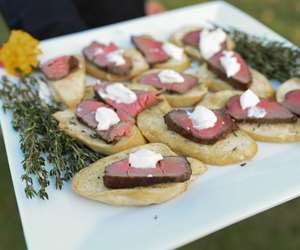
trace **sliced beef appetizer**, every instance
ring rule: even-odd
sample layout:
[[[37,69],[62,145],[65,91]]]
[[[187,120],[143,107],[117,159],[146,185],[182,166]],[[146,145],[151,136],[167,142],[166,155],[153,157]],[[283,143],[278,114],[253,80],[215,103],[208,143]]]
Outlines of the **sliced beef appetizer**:
[[[79,63],[78,59],[74,56],[61,56],[50,60],[46,62],[41,65],[41,69],[44,74],[48,80],[51,80],[56,81],[64,78],[70,74],[73,71],[78,68],[79,64]]]
[[[223,50],[227,49],[227,35],[221,28],[205,29],[207,28],[193,31],[186,33],[184,37],[182,39],[182,43],[186,46],[190,46],[200,51],[201,54],[203,58],[207,60],[219,52]]]
[[[232,51],[224,50],[219,52],[213,56],[205,60],[207,64],[203,64],[198,70],[199,80],[204,82],[208,86],[209,90],[215,92],[225,90],[230,90],[234,89],[239,90],[245,90],[250,89],[255,92],[258,96],[263,98],[270,99],[274,97],[274,91],[271,82],[263,75],[257,71],[250,68],[242,57],[239,53]]]
[[[276,100],[281,103],[284,101],[285,101],[287,93],[288,93],[295,90],[300,90],[300,78],[292,78],[281,84],[278,88],[276,94]]]
[[[98,67],[111,73],[118,75],[125,75],[129,73],[132,67],[132,63],[131,59],[126,57],[124,54],[124,50],[119,48],[115,43],[104,44],[94,41],[90,45],[83,49],[83,53],[86,59]]]
[[[277,90],[276,96],[276,100],[279,102],[297,116],[299,117],[300,115],[300,78],[292,78],[281,84]]]
[[[95,101],[91,101],[87,100],[80,103],[76,110],[76,116],[78,120],[90,128],[96,131],[97,135],[106,142],[109,143],[115,142],[119,140],[123,137],[129,135],[134,124],[134,119],[122,110],[114,110],[105,104],[101,102]]]
[[[150,37],[146,36],[133,36],[132,39],[133,44],[134,44],[139,51],[145,56],[146,60],[149,64],[153,64],[165,62],[169,59],[169,57],[165,50],[163,48],[163,42],[158,41]]]
[[[147,149],[142,149],[130,154],[128,158],[112,163],[105,168],[105,173],[103,177],[104,185],[108,188],[127,188],[151,186],[157,184],[184,182],[190,179],[192,173],[190,165],[185,157],[173,156],[168,156],[164,157],[160,154]]]
[[[222,110],[216,110],[212,111],[202,106],[197,106],[194,111],[180,110],[174,110],[168,113],[164,116],[164,120],[168,128],[193,141],[203,144],[214,144],[219,140],[224,138],[230,133],[236,129],[236,127],[230,116]]]
[[[250,88],[260,97],[269,99],[273,98],[274,92],[272,85],[266,77],[257,71],[249,67],[242,57],[237,53],[232,51],[234,48],[234,43],[225,32],[218,28],[211,27],[209,28],[186,27],[176,32],[170,37],[170,41],[174,42],[176,45],[184,47],[186,52],[190,55],[205,62],[205,63],[200,66],[197,72],[200,82],[203,82],[207,86],[209,90],[214,92],[234,89],[245,90]]]
[[[105,83],[95,85],[94,89],[97,96],[102,100],[111,106],[118,110],[121,110],[129,114],[134,118],[140,112],[154,104],[158,102],[157,95],[157,91],[132,90],[123,84],[121,83],[115,83],[111,84]]]
[[[255,93],[250,90],[248,90],[240,96],[234,96],[230,98],[226,105],[226,110],[236,121],[240,122],[269,123],[267,124],[282,123],[293,123],[297,121],[295,115],[282,105],[274,101],[269,101],[265,99],[261,99],[256,96]]]
[[[165,90],[166,90],[172,93],[172,92],[180,94],[184,94],[185,93],[194,87],[198,84],[198,80],[197,77],[188,74],[180,73],[177,72],[173,70],[161,70],[161,71],[149,73],[150,74],[144,74],[140,80],[139,81],[140,83],[150,85],[158,89]]]
[[[52,94],[56,102],[61,102],[70,108],[75,108],[84,96],[85,80],[84,82],[85,74],[85,63],[83,58],[79,56],[73,56],[63,55],[50,60],[44,63],[40,67],[41,71],[45,76],[47,80]]]
[[[283,106],[290,110],[290,111],[298,116],[300,116],[300,89],[296,89],[298,90],[293,90],[289,92],[285,95],[285,98],[282,104],[283,104]]]
[[[184,27],[176,31],[171,35],[169,40],[178,46],[183,47],[188,54],[194,58],[202,61],[211,57],[215,54],[222,50],[226,49],[231,50],[234,48],[235,44],[230,38],[222,29],[211,26],[213,25],[208,25],[211,27]]]
[[[219,78],[227,82],[233,86],[233,88],[241,90],[247,90],[250,86],[252,82],[252,76],[249,67],[245,61],[238,52],[224,50],[219,52],[212,57],[207,60],[208,69],[215,73]]]
[[[195,158],[208,164],[217,165],[224,165],[236,163],[253,158],[257,151],[257,145],[255,141],[242,131],[238,130],[228,114],[221,110],[210,110],[203,107],[197,107],[194,111],[188,110],[181,110],[163,109],[160,103],[140,113],[137,118],[137,125],[143,134],[149,142],[158,142],[166,144],[176,152],[182,155]]]
[[[183,36],[182,41],[183,45],[190,46],[196,49],[199,49],[199,45],[200,41],[201,31],[204,29],[197,29],[199,30],[195,30],[188,32]]]
[[[254,139],[259,141],[268,142],[286,143],[287,142],[296,142],[300,141],[300,120],[289,110],[281,103],[267,100],[263,98],[259,98],[253,91],[249,90],[245,92],[234,90],[224,90],[212,94],[204,98],[200,104],[210,108],[225,108],[226,110],[236,122],[239,129],[246,133]]]
[[[190,61],[185,54],[183,49],[171,43],[167,42],[162,42],[155,39],[147,35],[141,35],[139,36],[132,36],[132,41],[135,46],[144,56],[146,60],[152,67],[157,68],[164,68],[173,69],[179,71],[183,71],[190,66]]]
[[[164,91],[162,93],[172,107],[189,107],[193,106],[201,100],[207,93],[207,87],[203,84],[199,82],[198,77],[187,73],[182,73],[169,69],[153,69],[141,75],[134,79],[135,83],[152,86],[160,91]]]
[[[81,171],[75,175],[72,181],[73,190],[78,194],[84,197],[113,205],[124,206],[143,206],[163,203],[176,197],[185,191],[196,177],[206,172],[207,166],[200,161],[190,157],[186,158],[175,154],[170,148],[163,144],[157,143],[148,143],[148,144],[128,149],[110,156],[102,158]]]

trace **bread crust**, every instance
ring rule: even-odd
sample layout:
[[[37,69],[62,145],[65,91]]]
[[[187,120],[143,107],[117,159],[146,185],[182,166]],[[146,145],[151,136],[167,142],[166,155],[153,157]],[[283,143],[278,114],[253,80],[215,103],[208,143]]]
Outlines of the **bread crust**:
[[[206,95],[208,91],[206,86],[204,84],[198,83],[198,85],[194,87],[187,92],[183,94],[176,94],[178,93],[171,94],[167,93],[169,92],[164,92],[163,95],[171,106],[174,107],[188,107],[193,106],[197,103]],[[133,79],[133,83],[139,84],[140,80],[143,76],[151,73],[155,73],[160,71],[160,69],[154,69],[143,73],[143,74]],[[146,84],[142,84],[146,86],[148,86]]]
[[[184,26],[186,27],[181,27],[181,28],[175,31],[170,35],[169,40],[171,42],[180,47],[183,47],[185,51],[189,56],[198,61],[203,62],[204,60],[199,50],[191,46],[185,46],[182,42],[183,37],[188,33],[194,31],[198,30],[202,27],[196,26]],[[233,50],[235,48],[235,44],[233,40],[228,36],[227,37],[226,43],[228,51],[229,50]]]
[[[224,90],[234,90],[234,88],[228,83],[218,78],[214,73],[209,70],[208,69],[206,64],[204,64],[199,67],[197,74],[199,78],[199,80],[205,84],[211,92],[216,92]],[[256,93],[259,97],[268,99],[272,99],[275,95],[275,91],[273,90],[271,82],[263,75],[257,71],[251,68],[250,67],[250,71],[252,75],[252,82],[250,88],[252,91]]]
[[[154,64],[153,67],[153,68],[160,69],[172,69],[179,72],[182,72],[189,68],[191,66],[191,62],[189,58],[186,54],[183,54],[182,60],[180,61],[174,59],[170,59],[167,61],[163,63]]]
[[[121,189],[109,189],[104,186],[102,177],[106,166],[114,162],[127,158],[130,153],[142,148],[146,148],[162,154],[164,156],[175,156],[176,154],[163,144],[154,143],[152,144],[148,144],[130,149],[101,159],[92,164],[75,175],[72,182],[73,191],[82,196],[90,199],[117,206],[144,206],[162,203],[174,198],[188,189],[191,180],[195,179],[197,175],[201,175],[207,170],[207,166],[198,160],[191,158],[187,158],[187,159],[191,165],[192,171],[192,175],[191,179],[185,182],[179,183],[160,184],[147,187],[141,187]]]
[[[300,78],[292,78],[280,85],[278,89],[277,88],[276,96],[276,100],[279,102],[283,102],[285,98],[285,95],[289,92],[293,90],[295,90],[300,89]]]
[[[292,123],[270,124],[260,124],[244,123],[238,124],[239,128],[248,134],[254,139],[258,141],[268,142],[275,143],[282,143],[299,142],[300,140],[300,119],[298,119],[296,123]]]
[[[72,137],[76,139],[90,148],[95,151],[103,154],[108,155],[122,151],[132,147],[145,144],[146,142],[144,138],[139,130],[136,126],[133,126],[131,132],[128,136],[124,137],[116,143],[107,143],[103,140],[95,136],[95,131],[89,128],[78,121],[73,110],[63,110],[65,111],[60,111],[53,114],[54,118],[59,122],[58,126],[67,134]]]
[[[296,123],[288,123],[268,124],[264,124],[250,123],[244,122],[238,123],[239,128],[253,138],[254,140],[266,142],[279,143],[296,142],[300,141],[300,119],[298,119]],[[218,92],[206,97],[200,104],[207,107],[212,108],[223,108],[227,102],[231,97],[237,95],[239,95],[243,92],[232,90],[227,90]]]
[[[237,90],[225,90],[217,92],[205,96],[202,101],[201,101],[196,105],[201,105],[211,109],[220,109],[224,108],[228,100],[232,97],[238,95],[240,95],[244,92]]]
[[[98,79],[108,81],[125,81],[129,80],[145,71],[149,68],[149,66],[142,55],[139,51],[133,48],[128,48],[124,49],[124,55],[128,58],[132,60],[132,68],[129,73],[130,74],[124,75],[117,75],[106,71],[101,69],[94,64],[86,60],[86,63],[87,73]]]
[[[83,98],[85,90],[85,77],[86,67],[84,59],[82,56],[76,56],[79,62],[78,68],[76,69],[64,78],[56,81],[48,80],[48,85],[50,89],[52,95],[55,101],[62,103],[69,108],[73,108],[77,106]]]
[[[195,158],[208,164],[219,165],[221,166],[236,163],[243,161],[252,159],[257,151],[257,146],[254,140],[250,138],[247,134],[239,130],[229,134],[226,138],[219,141],[212,145],[202,145],[187,139],[175,132],[168,129],[164,121],[163,117],[169,110],[162,109],[159,105],[156,106],[144,111],[138,116],[137,121],[138,126],[145,137],[151,142],[156,142],[163,143],[167,145],[178,154]]]

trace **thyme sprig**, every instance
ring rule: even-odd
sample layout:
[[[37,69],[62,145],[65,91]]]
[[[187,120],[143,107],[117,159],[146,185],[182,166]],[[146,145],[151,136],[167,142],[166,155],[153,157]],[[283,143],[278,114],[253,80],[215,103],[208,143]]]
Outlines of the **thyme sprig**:
[[[38,91],[39,78],[31,77],[24,78],[19,81],[11,81],[4,76],[1,81],[0,97],[3,103],[3,109],[12,111],[13,116],[12,121],[13,126],[20,134],[20,141],[21,149],[24,154],[24,159],[22,163],[24,169],[24,173],[21,178],[25,185],[25,193],[28,198],[37,196],[43,199],[48,199],[47,188],[50,184],[50,177],[54,177],[56,189],[61,189],[64,183],[71,178],[74,174],[87,165],[101,157],[99,154],[89,149],[64,133],[58,127],[57,121],[51,115],[59,109],[54,103],[50,105],[45,103],[39,98]],[[51,168],[46,167],[48,161]]]
[[[270,79],[278,80],[282,82],[294,77],[300,77],[300,49],[296,47],[293,47],[288,44],[284,42],[274,41],[269,40],[265,38],[254,36],[238,30],[232,29],[228,29],[227,31],[235,42],[236,46],[235,50],[240,53],[250,66],[259,71],[265,75]]]

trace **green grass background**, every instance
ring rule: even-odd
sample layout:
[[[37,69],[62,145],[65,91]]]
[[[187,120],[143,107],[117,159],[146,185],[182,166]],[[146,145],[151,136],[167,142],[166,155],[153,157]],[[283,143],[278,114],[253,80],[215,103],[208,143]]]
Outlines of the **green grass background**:
[[[296,250],[300,249],[300,199],[296,199],[292,201],[229,227],[181,248],[181,250],[262,250],[268,249],[277,250]],[[300,0],[230,0],[229,2],[240,8],[261,21],[296,44],[300,46]],[[19,250],[26,249],[12,185],[2,138],[0,134],[0,240],[0,250]],[[205,1],[187,0],[160,0],[166,7],[171,9],[198,3]],[[0,44],[6,39],[8,32],[0,17]]]

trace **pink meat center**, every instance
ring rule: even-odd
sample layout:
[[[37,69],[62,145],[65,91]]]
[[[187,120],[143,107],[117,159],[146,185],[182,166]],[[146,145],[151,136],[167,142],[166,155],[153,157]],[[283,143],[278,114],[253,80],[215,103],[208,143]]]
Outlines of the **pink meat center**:
[[[179,93],[185,93],[194,87],[197,83],[197,78],[190,75],[184,74],[180,75],[184,78],[184,82],[165,83],[161,82],[159,77],[159,73],[152,73],[146,75],[142,77],[141,82],[141,83],[150,85],[155,87],[156,88],[160,89],[164,89],[172,91]]]

